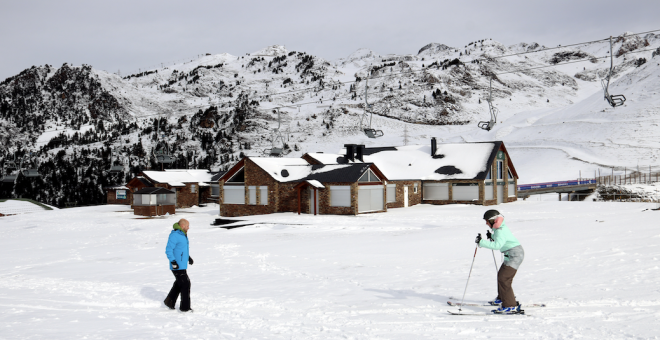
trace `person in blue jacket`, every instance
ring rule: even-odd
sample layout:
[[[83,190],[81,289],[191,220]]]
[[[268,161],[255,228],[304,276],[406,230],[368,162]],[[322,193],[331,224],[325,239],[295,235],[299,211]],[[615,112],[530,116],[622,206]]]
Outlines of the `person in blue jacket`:
[[[189,243],[187,235],[190,224],[186,219],[181,219],[179,222],[174,224],[167,243],[165,252],[170,263],[170,267],[175,277],[175,281],[168,295],[164,301],[164,304],[171,309],[175,309],[175,305],[180,293],[181,296],[180,311],[185,312],[192,312],[190,300],[190,291],[191,283],[186,271],[188,264],[192,265],[194,261],[189,255]]]

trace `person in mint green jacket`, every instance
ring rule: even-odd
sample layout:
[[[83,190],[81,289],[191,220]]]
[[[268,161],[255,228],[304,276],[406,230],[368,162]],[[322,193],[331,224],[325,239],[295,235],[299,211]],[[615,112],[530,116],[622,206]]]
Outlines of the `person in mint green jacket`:
[[[483,217],[487,224],[493,231],[492,235],[488,232],[488,239],[481,239],[480,234],[476,240],[477,246],[495,250],[498,250],[504,254],[504,260],[498,272],[498,297],[490,303],[494,305],[502,304],[494,313],[514,313],[520,311],[520,307],[516,300],[512,287],[512,281],[518,269],[524,258],[524,250],[519,241],[513,235],[504,222],[504,217],[496,210],[488,210]]]

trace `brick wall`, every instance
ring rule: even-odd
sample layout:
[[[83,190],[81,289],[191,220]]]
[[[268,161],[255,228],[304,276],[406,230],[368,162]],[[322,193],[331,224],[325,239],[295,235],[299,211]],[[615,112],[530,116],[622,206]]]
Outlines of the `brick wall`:
[[[114,204],[131,205],[133,200],[132,193],[130,190],[124,189],[122,189],[126,191],[126,199],[116,199],[116,190],[118,189],[109,189],[107,192],[107,204]]]
[[[134,215],[145,216],[156,216],[163,215],[167,213],[171,215],[175,214],[175,205],[165,205],[163,206],[136,206],[132,209],[134,209]]]
[[[199,206],[199,183],[195,182],[196,183],[184,183],[186,187],[177,187],[177,207],[182,208],[194,206]],[[192,186],[196,187],[193,193]]]
[[[515,196],[511,197],[508,196],[509,178],[508,180],[509,160],[507,154],[502,147],[499,151],[504,152],[503,167],[503,180],[496,180],[497,174],[497,157],[491,165],[491,172],[493,180],[493,200],[485,201],[483,205],[497,205],[498,197],[497,187],[496,185],[497,181],[501,182],[504,181],[503,196],[504,194],[502,201],[505,203],[513,202],[517,201],[517,179],[514,177],[513,181],[515,186],[514,191]]]
[[[295,210],[291,206],[290,200],[295,193],[295,201],[297,202],[297,194],[293,188],[296,183],[292,184],[280,184],[262,169],[248,158],[244,158],[243,162],[245,178],[245,200],[246,204],[226,204],[222,203],[224,199],[224,181],[220,181],[220,194],[219,199],[221,216],[232,217],[273,213],[279,211],[297,211],[297,203],[295,206]],[[261,190],[257,187],[264,186],[268,186],[268,205],[258,205],[249,205],[249,186],[257,186],[256,190],[257,202],[261,203]]]
[[[387,203],[387,208],[399,208],[404,207],[404,186],[408,186],[408,206],[411,206],[419,204],[422,202],[422,181],[389,181],[387,185],[396,184],[396,192],[395,196],[396,202]],[[417,193],[414,193],[414,186],[416,182],[418,189]],[[387,188],[386,190],[386,197],[387,195]]]
[[[210,199],[211,197],[211,187],[209,186],[205,186],[200,188],[200,193],[199,197],[200,199],[199,203],[206,203],[215,202]]]
[[[509,181],[508,177],[509,161],[507,153],[505,153],[502,147],[500,150],[504,152],[504,180],[505,178],[504,195],[505,199],[503,201],[506,203],[517,201],[517,179],[513,178],[514,184],[515,185],[514,192],[515,196],[513,197],[509,197],[508,194]]]

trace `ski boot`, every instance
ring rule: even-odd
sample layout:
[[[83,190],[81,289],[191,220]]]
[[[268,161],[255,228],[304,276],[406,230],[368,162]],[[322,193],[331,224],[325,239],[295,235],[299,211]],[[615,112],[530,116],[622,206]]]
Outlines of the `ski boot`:
[[[524,314],[524,310],[521,309],[521,305],[519,303],[517,306],[513,307],[500,307],[496,310],[492,310],[493,313],[498,314]]]

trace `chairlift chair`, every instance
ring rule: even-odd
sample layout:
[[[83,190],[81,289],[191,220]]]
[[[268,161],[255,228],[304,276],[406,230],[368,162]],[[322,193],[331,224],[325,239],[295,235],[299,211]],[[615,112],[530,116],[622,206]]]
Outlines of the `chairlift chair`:
[[[285,139],[281,132],[281,118],[280,111],[278,108],[277,112],[278,116],[278,127],[273,131],[272,144],[271,149],[267,149],[265,153],[270,156],[276,157],[280,157],[291,152],[285,148]],[[280,147],[275,145],[282,145]],[[280,143],[277,143],[279,139]]]
[[[3,172],[4,174],[1,180],[1,182],[6,183],[14,183],[16,180],[18,176],[18,172],[15,172],[18,168],[18,167],[15,160],[6,160],[5,163],[4,171]]]
[[[382,130],[378,130],[370,128],[365,128],[364,131],[368,138],[376,138],[384,136],[384,134]]]
[[[39,169],[35,166],[31,167],[33,168],[23,167],[23,165],[27,159],[32,157],[32,152],[30,152],[29,155],[25,155],[21,161],[20,172],[23,175],[27,178],[32,178],[41,177],[41,175],[38,170]],[[32,164],[35,165],[37,164]]]
[[[122,165],[112,165],[110,168],[109,173],[122,173],[124,170],[124,166]]]
[[[14,183],[16,180],[18,176],[17,174],[8,174],[2,177],[2,182],[5,183]]]
[[[113,174],[120,173],[124,172],[125,168],[123,165],[115,165],[115,158],[114,156],[116,153],[113,148],[111,151],[111,166],[108,172]]]
[[[370,112],[369,119],[369,127],[362,127],[364,118],[367,116],[367,108],[373,106],[368,103],[368,81],[371,73],[369,70],[367,73],[367,77],[365,80],[365,105],[363,115],[362,115],[360,124],[362,129],[368,138],[378,138],[384,136],[383,131],[372,128],[371,124],[373,116],[373,112]]]
[[[168,148],[166,143],[159,143],[157,146],[155,152],[154,150],[154,155],[158,163],[169,164],[173,163],[176,159],[170,155],[169,148]]]
[[[156,135],[158,139],[156,147],[153,153],[158,163],[166,164],[170,164],[174,162],[175,158],[170,154],[169,148],[166,142],[161,140],[159,136],[160,119],[159,118],[157,128]],[[164,140],[165,135],[164,132],[162,135]]]
[[[612,37],[610,37],[610,57],[611,63],[609,72],[606,78],[601,80],[601,84],[603,88],[604,92],[604,98],[608,103],[608,104],[614,108],[620,106],[621,106],[625,103],[626,99],[624,95],[609,95],[609,85],[613,70],[612,42]]]
[[[488,102],[489,110],[491,118],[490,121],[481,121],[478,123],[478,127],[484,130],[489,131],[493,128],[497,121],[497,115],[499,112],[499,110],[493,106],[492,101],[492,78],[490,79],[489,90],[489,97],[487,101]]]
[[[22,169],[21,174],[28,178],[33,178],[40,177],[41,175],[38,170],[39,169],[33,168],[31,169]]]

